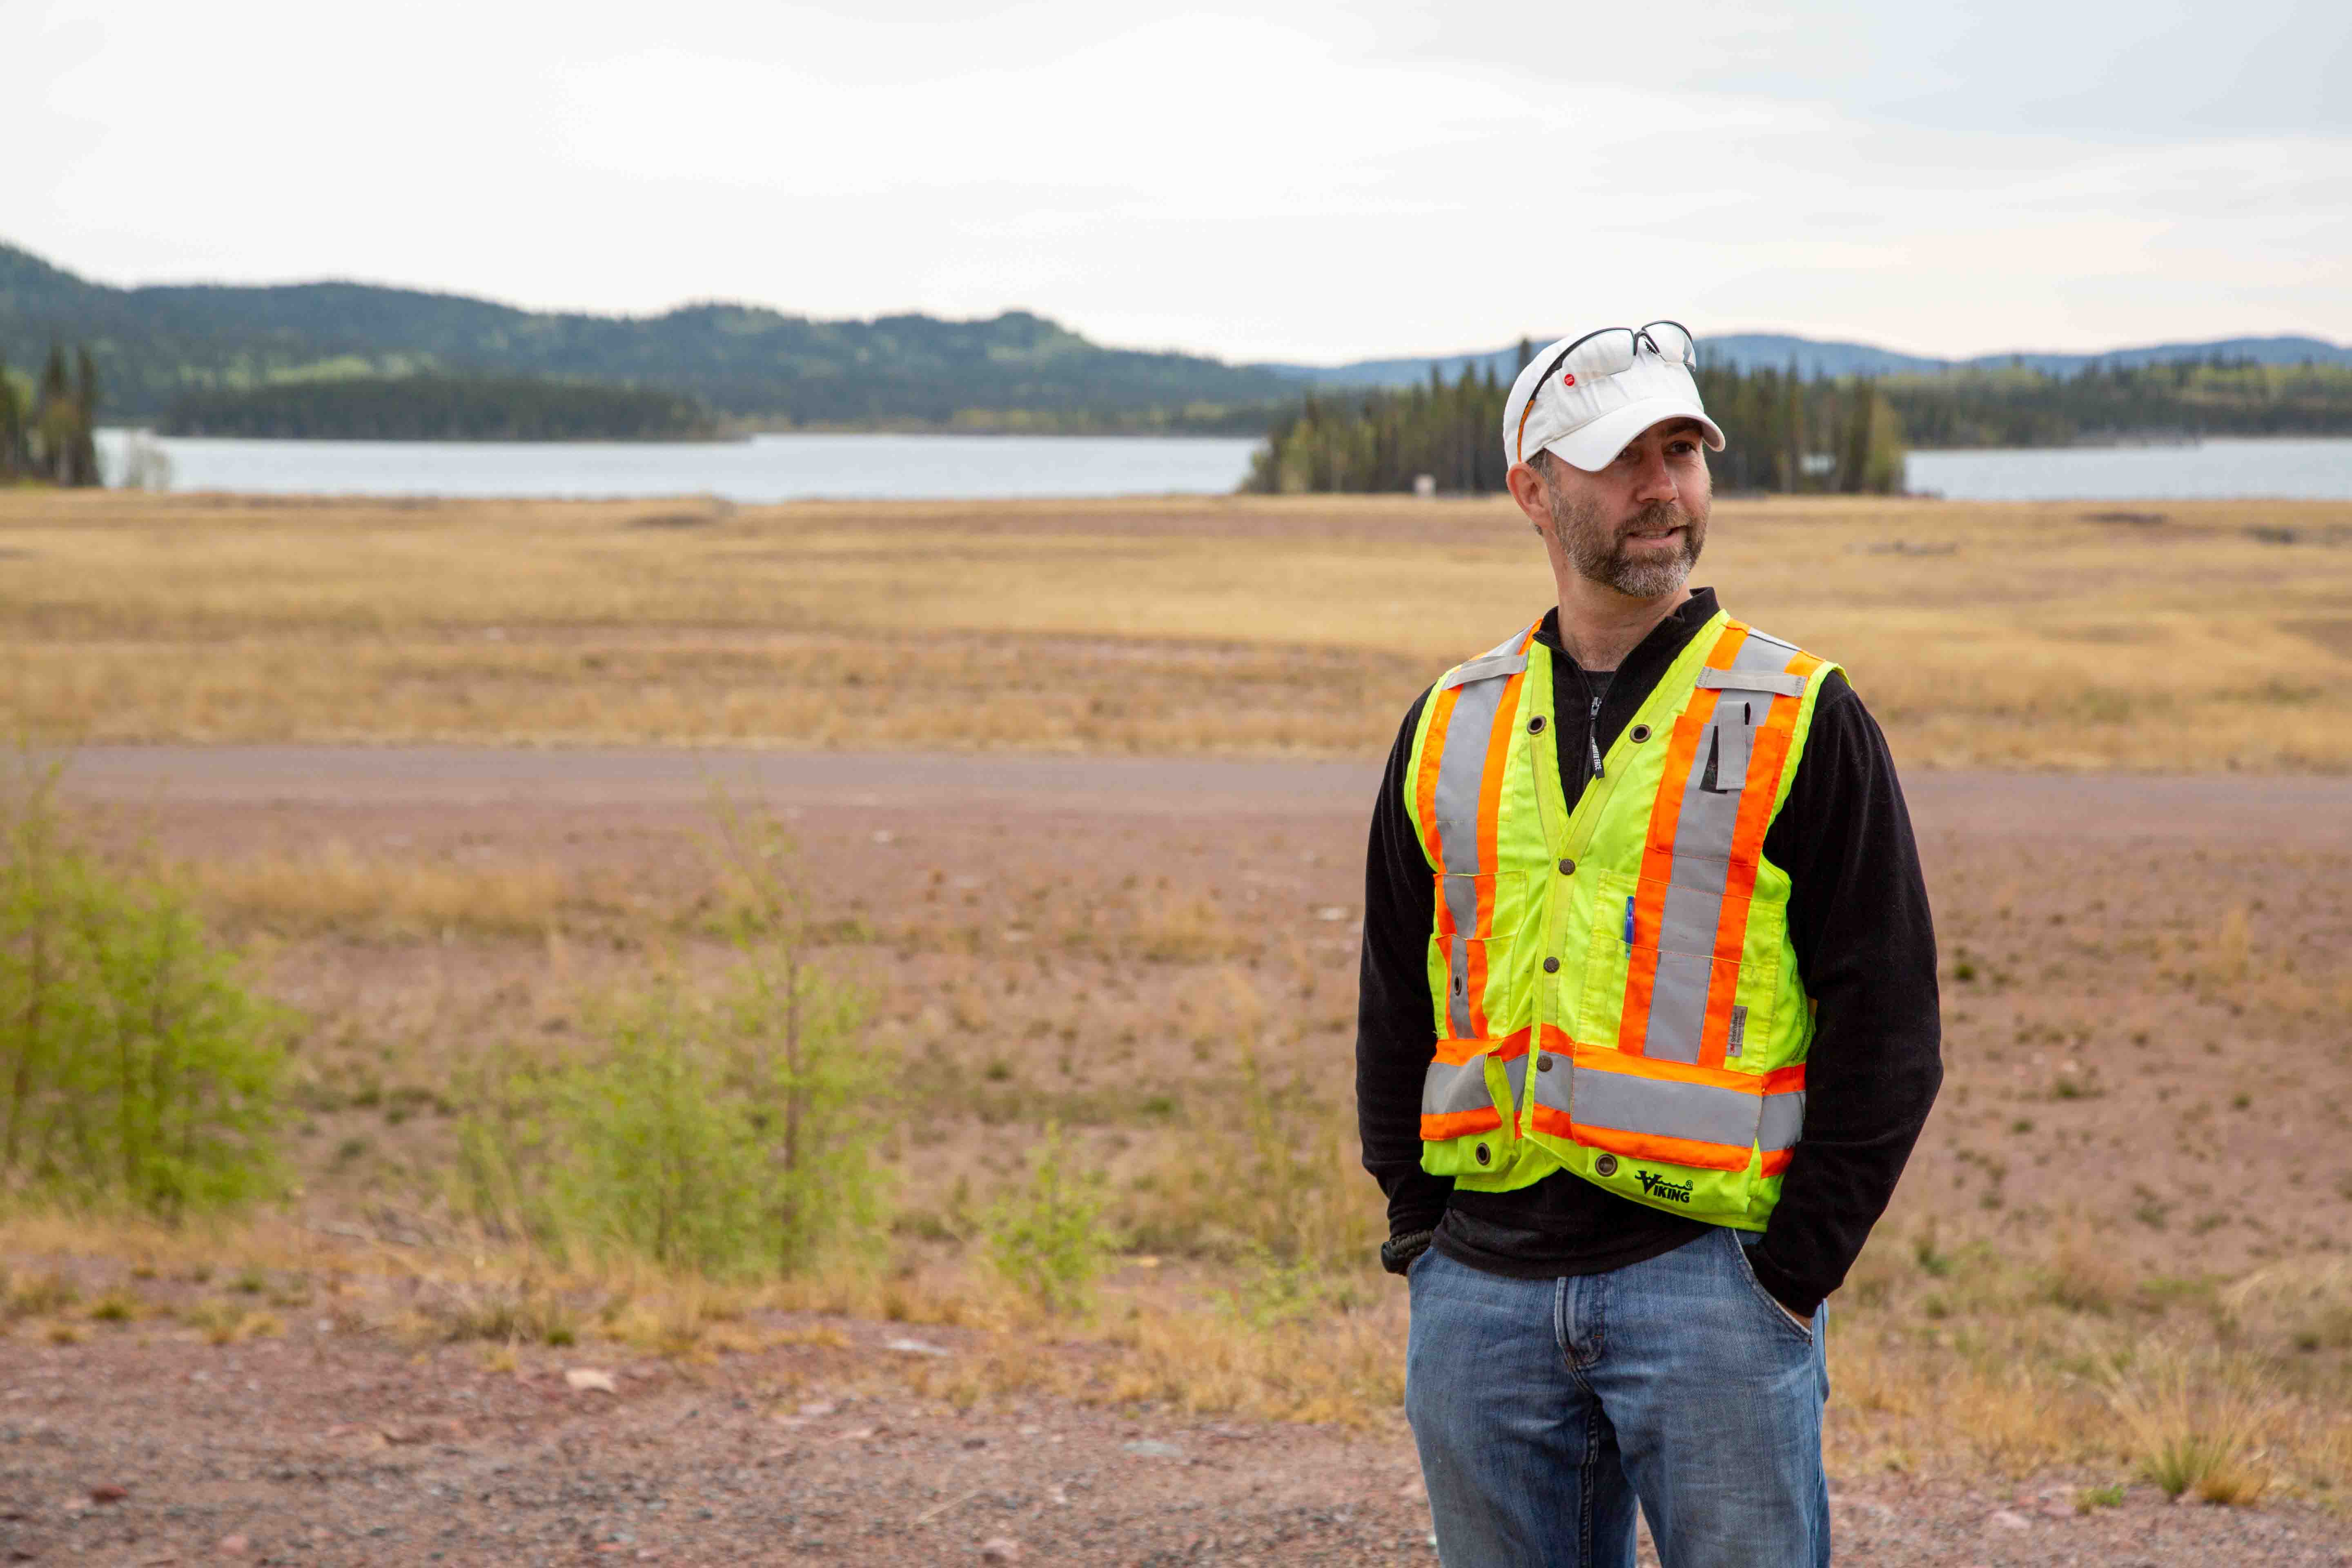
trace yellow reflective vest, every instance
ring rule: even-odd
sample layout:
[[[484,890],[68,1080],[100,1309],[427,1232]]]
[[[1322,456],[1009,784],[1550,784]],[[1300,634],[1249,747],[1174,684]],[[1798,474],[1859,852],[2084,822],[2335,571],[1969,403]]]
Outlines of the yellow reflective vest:
[[[1761,849],[1796,773],[1827,663],[1718,613],[1690,640],[1618,738],[1571,812],[1559,774],[1550,659],[1534,647],[1535,626],[1444,675],[1424,704],[1407,769],[1407,807],[1437,886],[1428,961],[1437,1037],[1422,1101],[1423,1167],[1474,1191],[1511,1191],[1564,1169],[1639,1203],[1738,1228],[1763,1229],[1802,1126],[1811,1010],[1786,928],[1790,878]]]

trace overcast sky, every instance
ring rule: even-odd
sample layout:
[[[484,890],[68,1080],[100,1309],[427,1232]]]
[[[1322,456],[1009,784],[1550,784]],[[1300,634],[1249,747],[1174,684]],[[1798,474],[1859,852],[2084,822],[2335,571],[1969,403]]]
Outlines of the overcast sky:
[[[1673,5],[1528,4],[974,5],[434,0],[362,7],[298,0],[0,0],[1,237],[102,282],[356,279],[488,296],[531,307],[650,313],[692,299],[733,298],[824,317],[1037,310],[1108,343],[1321,362],[1491,346],[1532,333],[1674,316],[1706,331],[1782,330],[1947,355],[2292,331],[2352,340],[2352,6],[2340,0],[1971,0],[1966,6],[1694,0]]]

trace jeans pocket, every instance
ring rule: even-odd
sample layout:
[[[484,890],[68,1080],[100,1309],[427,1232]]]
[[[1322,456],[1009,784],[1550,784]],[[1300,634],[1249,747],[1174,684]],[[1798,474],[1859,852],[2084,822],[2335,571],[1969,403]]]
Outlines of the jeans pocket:
[[[1740,1233],[1728,1227],[1722,1227],[1737,1257],[1737,1265],[1742,1279],[1759,1304],[1784,1331],[1795,1336],[1809,1348],[1814,1343],[1814,1332],[1811,1324],[1800,1321],[1764,1288],[1754,1273],[1748,1256],[1748,1247],[1741,1238]]]

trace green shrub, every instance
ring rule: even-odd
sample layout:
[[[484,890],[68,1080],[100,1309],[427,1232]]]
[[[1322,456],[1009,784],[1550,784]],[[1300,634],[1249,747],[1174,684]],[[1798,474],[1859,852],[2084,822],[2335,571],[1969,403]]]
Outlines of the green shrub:
[[[493,1231],[529,1237],[559,1256],[632,1257],[715,1276],[793,1272],[836,1245],[872,1234],[884,1175],[872,1155],[880,1114],[897,1079],[894,1065],[866,1038],[863,998],[827,976],[813,961],[809,930],[786,886],[737,924],[740,962],[716,997],[695,995],[675,976],[661,976],[642,993],[608,1001],[591,1020],[595,1047],[581,1060],[490,1069],[473,1087],[474,1110],[459,1127],[459,1183],[464,1201]],[[761,872],[782,887],[780,868]]]
[[[17,1191],[77,1204],[122,1204],[165,1219],[241,1204],[277,1190],[281,1171],[275,1143],[286,1016],[245,989],[231,956],[210,942],[187,901],[169,885],[111,873],[68,837],[51,802],[54,772],[0,808],[0,1180]]]
[[[982,1227],[991,1259],[1003,1279],[1047,1312],[1082,1315],[1092,1308],[1094,1282],[1107,1268],[1110,1251],[1098,1224],[1106,1201],[1100,1174],[1074,1167],[1066,1155],[1058,1126],[1048,1126],[1044,1140],[1031,1152],[1027,1179],[998,1200],[988,1211]]]

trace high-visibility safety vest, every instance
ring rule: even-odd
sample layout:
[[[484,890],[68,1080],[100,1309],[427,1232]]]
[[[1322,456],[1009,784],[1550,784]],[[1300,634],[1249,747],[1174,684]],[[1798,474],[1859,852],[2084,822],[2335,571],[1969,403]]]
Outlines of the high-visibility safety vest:
[[[1423,1168],[1474,1191],[1511,1191],[1564,1169],[1639,1203],[1737,1228],[1763,1229],[1801,1130],[1811,1010],[1787,931],[1788,875],[1763,857],[1762,844],[1794,778],[1827,663],[1718,613],[1685,646],[1604,757],[1602,770],[1570,809],[1558,764],[1551,660],[1534,647],[1535,626],[1446,673],[1424,703],[1407,772],[1409,811],[1437,885],[1428,963],[1438,1040],[1424,1082],[1421,1120]]]

